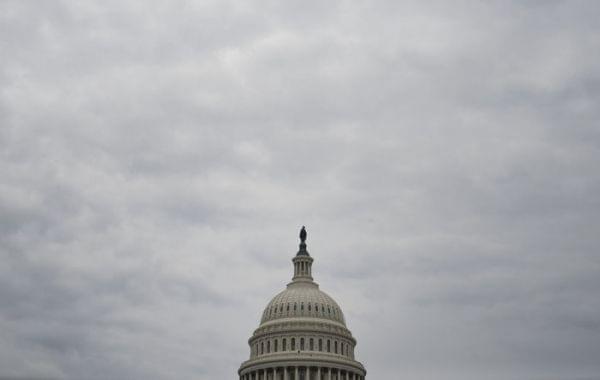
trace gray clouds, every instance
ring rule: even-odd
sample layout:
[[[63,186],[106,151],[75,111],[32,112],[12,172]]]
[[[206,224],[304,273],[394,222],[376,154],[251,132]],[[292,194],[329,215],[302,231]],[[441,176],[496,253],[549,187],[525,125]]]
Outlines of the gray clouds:
[[[248,353],[246,340],[258,323],[262,308],[289,278],[299,225],[307,225],[316,281],[341,304],[370,377],[541,379],[599,379],[599,232],[600,91],[600,9],[594,2],[473,2],[265,3],[108,1],[100,3],[4,1],[0,9],[0,376],[72,379],[231,378]]]

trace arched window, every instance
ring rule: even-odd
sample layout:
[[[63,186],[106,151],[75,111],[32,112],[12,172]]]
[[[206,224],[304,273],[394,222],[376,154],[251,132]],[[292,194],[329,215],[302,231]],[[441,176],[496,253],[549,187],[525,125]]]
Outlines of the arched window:
[[[327,341],[327,352],[331,352],[331,343],[329,339]]]
[[[318,343],[318,349],[321,353],[323,350],[323,341],[320,337]]]
[[[309,350],[312,351],[314,350],[314,342],[313,338],[310,338],[309,341]]]
[[[287,309],[288,313],[290,309],[290,305],[288,302],[287,304]]]
[[[300,338],[300,350],[302,350],[302,352],[305,348],[305,340],[304,338]]]
[[[309,302],[308,306],[308,310],[310,313],[311,309],[311,305]]]
[[[286,351],[287,349],[287,342],[286,338],[283,338],[282,341],[282,351]]]
[[[295,351],[296,348],[295,345],[296,347],[295,342],[295,338],[291,338],[291,350],[294,351]]]
[[[338,352],[338,343],[336,340],[334,343],[334,353],[337,354]]]
[[[302,301],[301,306],[301,311],[304,311],[304,304]]]
[[[267,342],[267,353],[270,353],[271,346],[271,342],[269,339]],[[336,346],[337,348],[337,345]]]
[[[261,342],[261,348],[260,350],[261,356],[264,352],[264,342]]]
[[[278,339],[275,339],[274,342],[274,352],[278,352]]]
[[[298,310],[297,309],[297,303],[294,303],[294,311]]]
[[[318,313],[319,310],[318,305],[317,303],[315,306],[315,311]]]

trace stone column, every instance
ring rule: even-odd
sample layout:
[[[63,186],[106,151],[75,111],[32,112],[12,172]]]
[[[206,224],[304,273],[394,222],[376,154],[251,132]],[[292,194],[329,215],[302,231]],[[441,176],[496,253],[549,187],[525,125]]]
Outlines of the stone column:
[[[295,375],[294,380],[299,380],[299,368],[297,365],[295,368]]]
[[[287,367],[283,367],[283,373],[284,377],[283,375],[284,380],[288,380],[288,372]]]
[[[317,380],[321,380],[321,367],[317,367]]]
[[[332,376],[332,369],[330,366],[328,369],[328,380],[331,380],[332,379],[331,374]]]

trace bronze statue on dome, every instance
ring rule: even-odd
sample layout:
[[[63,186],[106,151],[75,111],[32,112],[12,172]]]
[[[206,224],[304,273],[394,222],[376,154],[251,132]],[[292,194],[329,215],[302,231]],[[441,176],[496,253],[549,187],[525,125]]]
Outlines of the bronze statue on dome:
[[[307,233],[305,229],[305,226],[302,226],[299,237],[300,237],[301,243],[305,243],[307,237]]]

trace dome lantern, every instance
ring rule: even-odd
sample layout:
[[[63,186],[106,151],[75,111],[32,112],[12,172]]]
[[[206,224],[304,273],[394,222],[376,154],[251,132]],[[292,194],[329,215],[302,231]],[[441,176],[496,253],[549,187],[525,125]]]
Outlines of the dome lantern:
[[[292,279],[293,282],[313,282],[312,273],[312,264],[313,260],[310,256],[306,248],[306,240],[307,234],[304,225],[300,232],[300,241],[299,250],[296,255],[292,260],[294,264],[294,275]]]

